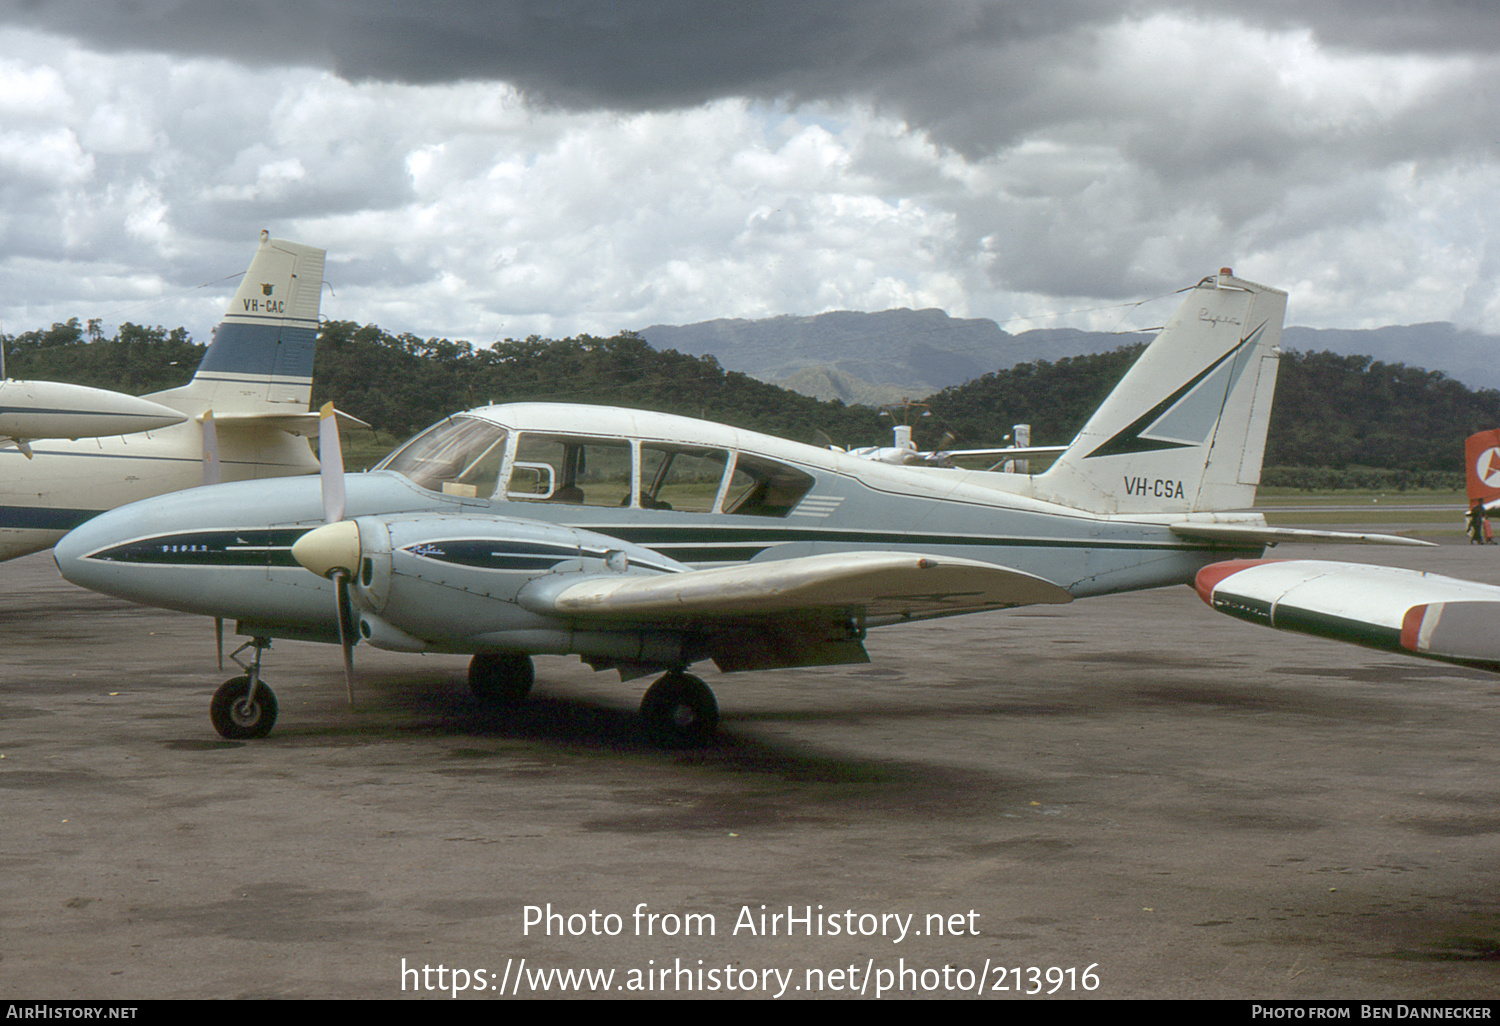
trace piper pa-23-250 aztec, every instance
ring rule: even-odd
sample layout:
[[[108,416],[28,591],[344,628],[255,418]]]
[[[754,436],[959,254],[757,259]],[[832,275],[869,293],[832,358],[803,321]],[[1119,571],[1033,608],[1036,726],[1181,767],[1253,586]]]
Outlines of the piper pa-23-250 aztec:
[[[274,637],[343,642],[347,675],[356,639],[387,650],[473,654],[468,677],[475,692],[517,700],[529,692],[536,654],[574,654],[625,679],[661,673],[642,698],[641,712],[651,732],[669,744],[702,743],[718,725],[717,699],[687,668],[708,658],[724,671],[866,662],[865,633],[880,625],[1192,582],[1199,571],[1222,560],[1258,558],[1265,545],[1287,540],[1412,542],[1403,538],[1269,528],[1250,507],[1258,482],[1278,359],[1286,293],[1234,277],[1227,269],[1202,281],[1055,463],[1036,475],[891,465],[708,422],[617,408],[527,403],[480,408],[448,418],[411,439],[370,473],[343,475],[336,462],[337,433],[325,419],[324,478],[218,485],[140,502],[100,516],[69,534],[54,550],[62,575],[79,585],[147,604],[237,621],[247,673],[224,683],[211,704],[211,719],[225,737],[263,737],[274,723],[277,703],[260,675],[261,653]]]

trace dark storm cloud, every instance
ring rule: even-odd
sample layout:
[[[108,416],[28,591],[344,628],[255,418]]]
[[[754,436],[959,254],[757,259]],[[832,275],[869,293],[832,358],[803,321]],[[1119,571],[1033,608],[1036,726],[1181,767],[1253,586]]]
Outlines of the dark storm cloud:
[[[430,287],[381,295],[408,317],[468,299],[471,323],[512,325],[516,310],[561,317],[684,319],[702,297],[743,297],[740,308],[701,310],[703,316],[856,306],[970,303],[971,311],[1004,313],[1007,295],[1126,297],[1158,291],[1242,253],[1266,280],[1301,280],[1301,309],[1442,308],[1448,294],[1497,295],[1482,219],[1500,178],[1500,144],[1486,126],[1500,94],[1500,23],[1491,0],[1193,0],[567,0],[496,2],[281,0],[0,0],[0,27],[11,41],[0,105],[15,136],[0,162],[12,238],[40,261],[123,254],[110,232],[135,240],[143,267],[195,251],[195,239],[270,216],[297,223],[347,252],[402,250],[398,262]]]
[[[783,0],[728,3],[709,0],[510,0],[499,2],[422,3],[409,0],[245,0],[232,4],[206,4],[196,0],[6,0],[0,4],[0,21],[71,36],[102,50],[141,49],[185,55],[212,55],[248,63],[294,63],[328,67],[351,79],[371,78],[421,84],[466,79],[499,79],[566,105],[642,108],[689,105],[729,94],[831,96],[868,89],[890,75],[918,86],[925,71],[941,81],[954,53],[1000,50],[1028,40],[1160,11],[1211,12],[1268,28],[1309,27],[1328,45],[1377,50],[1462,51],[1493,48],[1500,39],[1500,23],[1491,0],[1319,0],[1200,0],[1196,3],[1090,0]]]
[[[1500,44],[1500,20],[1492,0],[1251,0],[1203,0],[1190,4],[1153,3],[1131,5],[1135,8],[1193,9],[1236,18],[1270,29],[1310,28],[1322,44],[1334,47],[1385,53],[1408,52],[1433,54],[1493,52]]]
[[[971,155],[991,150],[1051,117],[1046,98],[1034,95],[1037,75],[1078,58],[1096,29],[1160,11],[1210,13],[1268,29],[1305,28],[1325,45],[1375,51],[1468,52],[1500,43],[1500,24],[1490,0],[1440,0],[1419,4],[1381,0],[1328,0],[1315,4],[1285,0],[1210,0],[1189,4],[1144,0],[1125,4],[1100,0],[774,0],[730,3],[699,0],[512,0],[508,2],[422,3],[398,0],[351,3],[334,0],[247,0],[233,4],[206,4],[196,0],[3,0],[0,21],[71,36],[99,50],[153,50],[188,56],[215,56],[249,64],[297,64],[328,68],[350,81],[381,80],[418,84],[472,80],[508,81],[534,101],[572,109],[646,110],[691,106],[730,95],[797,101],[863,98]],[[1221,43],[1227,53],[1237,45],[1232,27]]]
[[[726,95],[835,94],[864,87],[885,73],[921,67],[960,45],[996,45],[1064,29],[1078,22],[1118,11],[1118,4],[1073,0],[1044,4],[956,0],[758,0],[750,4],[693,0],[570,0],[440,3],[260,0],[226,5],[187,0],[57,0],[35,3],[10,0],[0,5],[3,22],[68,35],[103,50],[146,49],[185,55],[213,55],[248,63],[297,63],[328,67],[351,79],[373,78],[420,84],[467,79],[498,79],[567,106],[644,108],[689,105]]]

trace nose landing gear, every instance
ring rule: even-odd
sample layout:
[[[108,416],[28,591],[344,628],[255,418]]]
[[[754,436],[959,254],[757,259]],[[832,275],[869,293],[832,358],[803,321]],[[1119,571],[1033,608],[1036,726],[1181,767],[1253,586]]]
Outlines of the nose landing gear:
[[[270,639],[257,637],[237,648],[230,658],[248,671],[246,675],[231,678],[218,688],[210,704],[210,719],[217,732],[226,739],[239,740],[263,738],[271,732],[278,715],[277,701],[272,690],[260,680],[260,663],[263,650],[271,645]],[[255,651],[247,664],[238,657],[248,647]]]

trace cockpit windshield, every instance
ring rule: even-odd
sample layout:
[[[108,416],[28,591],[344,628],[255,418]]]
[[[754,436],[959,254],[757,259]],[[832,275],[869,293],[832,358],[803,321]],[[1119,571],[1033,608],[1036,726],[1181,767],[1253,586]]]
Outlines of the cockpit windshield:
[[[452,495],[491,498],[494,494],[506,448],[507,432],[505,428],[487,421],[461,416],[454,416],[436,424],[414,437],[380,463],[376,469],[390,470],[402,474],[419,486]]]
[[[814,477],[794,466],[759,455],[728,448],[624,437],[606,437],[520,427],[506,428],[485,419],[459,414],[436,424],[409,440],[375,468],[400,473],[421,487],[449,495],[505,502],[535,502],[742,516],[787,517],[814,485]]]

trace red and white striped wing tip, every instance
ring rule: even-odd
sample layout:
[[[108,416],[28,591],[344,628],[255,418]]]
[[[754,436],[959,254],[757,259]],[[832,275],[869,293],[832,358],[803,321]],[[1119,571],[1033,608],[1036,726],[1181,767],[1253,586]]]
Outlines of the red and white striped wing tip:
[[[1201,569],[1195,577],[1195,589],[1202,600],[1212,607],[1214,590],[1224,579],[1246,569],[1283,561],[1259,559],[1261,560],[1237,560],[1215,563]]]
[[[1430,603],[1413,606],[1406,611],[1402,621],[1400,643],[1403,648],[1414,653],[1450,660],[1487,664],[1500,663],[1500,593],[1493,599]]]

